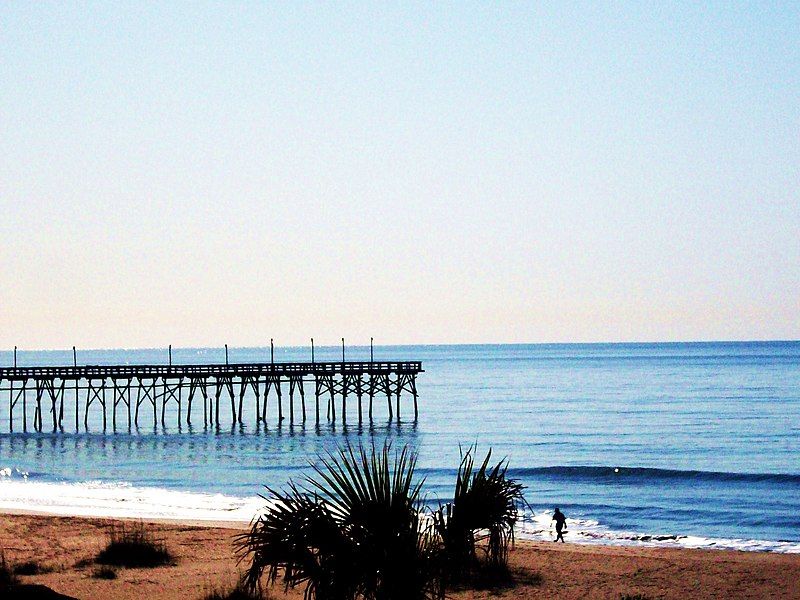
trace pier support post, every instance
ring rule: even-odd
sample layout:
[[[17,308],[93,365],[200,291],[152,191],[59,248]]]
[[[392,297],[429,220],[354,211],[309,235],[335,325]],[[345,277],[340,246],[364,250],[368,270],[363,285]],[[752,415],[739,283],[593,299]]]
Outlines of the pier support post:
[[[284,419],[282,409],[282,393],[280,381],[280,377],[276,376],[274,384],[277,394],[277,398],[279,413],[279,424],[281,424]]]
[[[320,385],[319,380],[315,375],[314,379],[315,383],[315,407],[316,425],[319,426],[320,422],[320,410],[319,406],[320,396]]]
[[[305,422],[306,418],[305,411],[305,404],[302,375],[299,376],[295,375],[290,375],[289,380],[290,410],[290,422],[294,424],[294,394],[295,390],[299,391],[301,398],[302,421]]]
[[[238,410],[238,422],[240,425],[243,424],[242,413],[243,415],[243,401],[246,389],[246,379],[243,378],[240,385],[239,401]]]
[[[44,391],[44,381],[39,379],[35,379],[36,399],[36,403],[34,413],[34,430],[41,433],[42,423],[41,399]]]
[[[270,380],[268,375],[265,378],[264,386],[263,403],[261,409],[262,410],[261,417],[261,421],[266,424],[267,420],[267,409],[269,392],[271,385]]]
[[[342,386],[342,423],[344,424],[346,423],[347,415],[346,409],[347,407],[347,393],[348,395],[347,383],[345,378],[343,375]],[[335,421],[335,415],[334,418]]]
[[[219,381],[217,381],[217,385],[215,393],[215,425],[218,429],[220,424],[219,406],[219,402],[221,393],[221,389]]]
[[[375,377],[371,370],[368,374],[368,390],[369,400],[368,417],[371,422],[373,418],[373,405],[375,389]]]
[[[232,418],[231,423],[233,424],[237,422],[237,417],[236,408],[233,393],[231,389],[230,398],[231,404]]]
[[[304,392],[302,376],[299,380],[299,389],[301,398],[302,416],[302,422],[305,423],[306,421],[306,406]]]
[[[58,418],[58,429],[63,430],[64,406],[64,394],[65,380],[61,379],[60,394],[59,413]]]
[[[362,422],[362,409],[363,387],[363,381],[360,375],[358,375],[357,384],[358,411],[358,419],[360,425]]]
[[[21,389],[22,395],[23,421],[23,433],[27,432],[27,412],[26,391],[26,387],[27,381],[24,381],[23,384],[22,391]]]

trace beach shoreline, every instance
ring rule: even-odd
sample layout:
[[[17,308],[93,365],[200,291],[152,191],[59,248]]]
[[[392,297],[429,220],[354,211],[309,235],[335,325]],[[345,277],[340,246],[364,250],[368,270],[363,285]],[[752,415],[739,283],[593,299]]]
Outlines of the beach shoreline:
[[[647,598],[800,598],[800,555],[743,551],[547,543],[518,540],[509,556],[511,568],[518,573],[519,585],[499,592],[488,590],[464,590],[452,594],[452,598],[592,598],[617,600],[625,594],[640,594]],[[26,583],[40,583],[69,596],[84,599],[147,597],[152,600],[180,597],[184,600],[201,599],[211,590],[232,585],[241,569],[234,551],[233,541],[246,525],[242,523],[210,523],[197,521],[149,520],[144,521],[176,556],[177,565],[152,569],[121,569],[116,580],[93,579],[91,566],[80,565],[90,559],[104,546],[111,526],[140,519],[117,519],[37,515],[30,511],[1,511],[0,545],[10,563],[34,560],[53,571],[23,578]],[[271,590],[273,598],[302,598],[302,590],[291,590],[286,594],[280,588]]]

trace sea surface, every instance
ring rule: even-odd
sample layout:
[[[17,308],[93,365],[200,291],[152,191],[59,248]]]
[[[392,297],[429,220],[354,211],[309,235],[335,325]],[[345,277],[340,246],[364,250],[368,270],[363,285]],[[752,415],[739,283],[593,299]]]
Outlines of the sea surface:
[[[355,398],[348,402],[347,424],[324,422],[317,428],[310,410],[306,424],[278,423],[271,404],[267,427],[223,425],[220,430],[204,428],[196,407],[193,427],[177,426],[176,414],[167,412],[167,428],[148,426],[103,433],[99,410],[90,414],[90,431],[75,433],[69,401],[64,433],[8,433],[8,392],[0,394],[0,508],[38,510],[50,513],[249,521],[264,505],[263,486],[282,487],[290,478],[301,479],[318,454],[351,443],[409,445],[418,453],[418,475],[425,478],[425,493],[430,506],[450,498],[461,449],[470,445],[508,460],[509,474],[525,484],[527,503],[519,535],[546,540],[553,539],[550,516],[555,505],[568,515],[568,542],[655,545],[800,552],[800,342],[751,342],[745,343],[587,344],[432,346],[375,346],[375,360],[406,359],[422,360],[425,372],[418,377],[420,416],[415,423],[409,398],[404,398],[401,423],[389,422],[384,400],[376,399],[375,419],[358,424]],[[167,364],[167,349],[78,351],[78,364]],[[18,365],[70,365],[72,350],[18,353]],[[174,349],[174,363],[224,362],[223,349]],[[269,348],[229,349],[230,362],[269,361]],[[310,360],[309,348],[275,348],[275,360]],[[317,348],[316,360],[339,360],[341,348]],[[369,359],[369,347],[347,347],[347,359]],[[12,352],[0,352],[0,366],[13,364]],[[17,408],[15,432],[21,430]]]

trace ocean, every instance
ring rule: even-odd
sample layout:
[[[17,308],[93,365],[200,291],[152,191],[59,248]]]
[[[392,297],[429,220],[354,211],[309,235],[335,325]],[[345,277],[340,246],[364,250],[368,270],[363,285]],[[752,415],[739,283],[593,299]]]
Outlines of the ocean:
[[[491,449],[495,459],[507,459],[510,475],[525,484],[528,504],[517,535],[542,540],[553,539],[550,516],[556,505],[568,516],[568,542],[652,545],[800,552],[800,342],[375,346],[375,360],[422,360],[425,371],[418,379],[420,414],[417,422],[405,399],[401,423],[390,422],[379,399],[374,420],[358,424],[355,401],[348,402],[348,424],[334,423],[279,424],[271,413],[268,425],[204,429],[203,424],[177,428],[175,415],[167,414],[167,427],[102,432],[98,411],[93,413],[88,432],[8,434],[8,395],[0,398],[0,509],[26,509],[62,514],[248,521],[264,506],[263,485],[278,487],[307,473],[317,454],[350,443],[409,445],[418,453],[418,475],[425,478],[424,490],[430,507],[450,497],[461,450],[476,443],[479,454]],[[167,349],[78,351],[78,364],[167,363]],[[72,350],[19,352],[18,365],[70,365]],[[223,349],[173,349],[174,363],[224,362]],[[269,359],[269,348],[230,348],[230,362],[262,362]],[[275,360],[310,360],[309,348],[275,348]],[[317,360],[338,360],[340,347],[317,348]],[[347,359],[369,359],[369,347],[347,347]],[[12,352],[0,352],[0,366],[13,365]]]

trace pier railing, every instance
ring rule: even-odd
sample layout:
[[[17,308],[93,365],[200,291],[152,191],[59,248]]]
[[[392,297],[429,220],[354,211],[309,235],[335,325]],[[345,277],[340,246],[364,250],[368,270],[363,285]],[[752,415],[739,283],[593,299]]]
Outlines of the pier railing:
[[[41,378],[56,378],[68,380],[88,378],[118,378],[133,377],[142,378],[163,377],[167,378],[201,376],[213,377],[220,376],[258,375],[331,374],[335,375],[359,373],[365,374],[376,373],[405,373],[414,374],[423,372],[421,361],[331,361],[325,362],[266,363],[166,365],[101,365],[12,367],[0,368],[0,380],[18,380]]]

